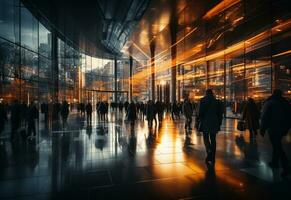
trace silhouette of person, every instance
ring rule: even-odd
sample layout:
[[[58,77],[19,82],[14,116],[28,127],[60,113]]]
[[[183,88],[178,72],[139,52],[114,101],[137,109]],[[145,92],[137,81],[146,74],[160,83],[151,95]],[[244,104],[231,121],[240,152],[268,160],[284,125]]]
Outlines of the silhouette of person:
[[[28,132],[28,137],[29,135],[31,139],[35,137],[36,135],[36,131],[35,120],[38,119],[38,112],[39,112],[36,106],[32,101],[27,110],[27,120],[28,130],[27,128]]]
[[[190,130],[192,129],[191,126],[192,122],[193,108],[191,103],[188,98],[185,98],[185,99],[183,103],[182,110],[184,115],[186,119],[185,124],[185,130],[188,131],[186,130]]]
[[[11,140],[13,141],[15,138],[16,133],[19,128],[20,128],[21,122],[21,110],[19,102],[16,100],[15,99],[11,106]]]
[[[4,131],[5,125],[8,119],[7,116],[7,111],[3,102],[0,102],[0,137],[3,131]]]
[[[68,117],[69,113],[69,105],[67,101],[66,100],[64,101],[63,102],[60,109],[62,118],[63,128],[67,122]]]
[[[272,161],[268,164],[272,169],[279,168],[279,160],[283,168],[282,177],[285,178],[290,173],[290,169],[288,165],[288,159],[284,150],[282,146],[282,141],[283,137],[287,135],[288,132],[291,127],[291,111],[290,104],[282,95],[282,91],[277,89],[276,89],[270,97],[266,101],[263,106],[261,121],[260,133],[263,137],[266,131],[267,132],[273,149]]]
[[[130,122],[131,123],[131,127],[134,128],[135,122],[137,118],[137,114],[136,105],[132,102],[128,105],[127,112],[127,118]]]
[[[200,100],[199,111],[198,115],[201,125],[200,124],[200,129],[203,133],[203,138],[207,154],[205,161],[206,164],[209,169],[214,169],[215,164],[216,142],[216,134],[220,131],[220,127],[222,122],[223,111],[222,104],[219,100],[216,99],[211,89],[207,89],[209,90],[206,90],[206,95]]]
[[[257,134],[257,129],[259,129],[259,121],[260,113],[258,108],[254,100],[255,99],[249,98],[243,110],[243,118],[246,122],[246,126],[250,133],[250,138],[252,138],[256,136]]]
[[[87,124],[91,124],[92,120],[92,111],[93,109],[91,103],[89,102],[86,106],[87,121]]]

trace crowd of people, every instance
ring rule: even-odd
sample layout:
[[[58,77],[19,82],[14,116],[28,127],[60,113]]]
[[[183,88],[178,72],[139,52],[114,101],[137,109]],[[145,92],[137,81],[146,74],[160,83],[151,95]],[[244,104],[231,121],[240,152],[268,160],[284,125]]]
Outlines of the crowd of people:
[[[125,112],[126,119],[134,129],[136,119],[143,120],[147,120],[149,130],[161,124],[166,112],[174,121],[180,119],[183,114],[185,121],[185,134],[191,133],[192,127],[192,120],[195,115],[195,126],[198,132],[202,133],[205,147],[207,155],[205,161],[206,164],[209,169],[214,169],[215,163],[216,141],[216,136],[220,129],[225,111],[225,104],[216,98],[212,90],[208,88],[204,97],[197,103],[192,102],[186,97],[183,102],[168,103],[150,100],[146,103],[142,102],[114,102],[98,101],[95,107],[97,119],[103,121],[107,121],[109,110],[122,112]],[[268,133],[273,149],[273,156],[272,161],[268,164],[273,168],[278,168],[280,162],[283,168],[283,176],[285,176],[290,172],[287,157],[282,147],[282,139],[288,132],[291,126],[291,113],[290,104],[283,96],[281,90],[275,90],[273,94],[263,103],[256,103],[254,99],[250,98],[245,102],[240,105],[241,119],[245,121],[246,127],[249,131],[251,138],[255,138],[259,133],[263,136]],[[8,120],[8,114],[9,112],[11,123],[11,140],[15,141],[15,136],[19,133],[24,137],[34,139],[37,133],[36,128],[36,122],[39,117],[39,112],[38,107],[33,101],[28,105],[15,100],[10,105],[0,102],[0,136],[3,131]],[[69,104],[66,100],[61,103],[57,102],[52,104],[44,103],[40,104],[40,111],[44,116],[45,125],[50,118],[54,121],[61,121],[64,128],[66,126],[68,117],[71,110],[75,108],[81,116],[86,116],[86,120],[88,124],[92,123],[93,106],[90,102],[86,103]]]

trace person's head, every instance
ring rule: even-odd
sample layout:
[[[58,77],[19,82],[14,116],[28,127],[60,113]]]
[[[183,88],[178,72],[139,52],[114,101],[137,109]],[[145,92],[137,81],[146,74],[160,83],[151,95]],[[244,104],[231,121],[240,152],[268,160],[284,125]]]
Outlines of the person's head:
[[[280,89],[275,89],[273,92],[273,96],[280,97],[284,94],[283,93]]]
[[[212,89],[207,89],[206,91],[206,95],[213,95],[213,93]]]
[[[248,99],[249,104],[250,103],[254,103],[254,99],[250,97]]]

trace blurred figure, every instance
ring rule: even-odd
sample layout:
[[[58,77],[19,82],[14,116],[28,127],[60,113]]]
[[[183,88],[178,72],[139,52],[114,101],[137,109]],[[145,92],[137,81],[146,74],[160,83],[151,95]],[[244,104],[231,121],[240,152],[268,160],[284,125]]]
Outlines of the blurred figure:
[[[101,102],[98,103],[97,112],[99,117],[97,117],[102,119],[100,120],[104,120],[105,122],[107,109],[106,106],[106,104],[105,103],[101,101]]]
[[[127,114],[127,118],[130,122],[131,123],[131,127],[133,128],[135,124],[135,120],[137,119],[137,112],[136,105],[132,102],[128,105]]]
[[[92,120],[92,111],[93,109],[91,103],[89,102],[86,106],[87,121],[87,124],[91,124]]]
[[[31,103],[28,108],[27,111],[27,123],[28,127],[27,130],[27,134],[31,140],[32,139],[35,138],[36,134],[36,131],[35,120],[39,118],[38,117],[39,112],[35,104],[33,103],[35,102],[31,102]]]
[[[178,105],[176,101],[175,100],[172,104],[171,109],[171,113],[173,121],[176,117],[177,118],[180,119],[179,113],[179,109]]]
[[[44,103],[44,101],[41,105],[41,113],[45,114],[44,115],[44,119],[46,127],[48,123],[48,118],[49,112],[48,103]]]
[[[246,121],[246,128],[249,129],[250,134],[250,138],[252,138],[256,136],[257,134],[257,129],[259,129],[259,121],[260,113],[258,108],[254,100],[255,99],[249,98],[243,110],[243,114],[242,119]]]
[[[193,107],[191,103],[188,98],[185,98],[184,102],[182,106],[182,111],[184,115],[186,120],[185,123],[185,130],[191,130],[192,128],[191,129],[192,119],[193,111]]]
[[[16,134],[18,129],[20,128],[21,122],[21,106],[17,100],[14,100],[11,106],[11,140],[13,141],[15,138],[15,134]]]
[[[63,102],[60,109],[62,119],[63,127],[64,127],[67,122],[68,117],[69,113],[69,105],[67,101],[66,100],[64,101]]]
[[[155,110],[155,106],[152,100],[149,100],[146,110],[146,117],[148,121],[148,127],[151,128],[152,128],[154,118],[155,118],[156,111]]]
[[[206,161],[205,159],[206,164],[209,169],[214,169],[215,164],[216,142],[216,135],[220,130],[221,122],[222,124],[223,110],[222,103],[218,100],[215,97],[211,89],[207,89],[206,94],[200,101],[199,111],[198,115],[201,125],[200,123],[199,131],[203,131],[203,138],[207,154]]]
[[[155,105],[157,114],[158,114],[158,118],[160,124],[161,123],[163,118],[163,106],[161,102],[160,101],[156,101]]]
[[[8,119],[7,116],[7,112],[5,106],[3,102],[0,102],[0,137],[1,137],[3,130],[4,132],[5,125]]]
[[[282,177],[285,178],[290,173],[290,169],[288,165],[288,159],[286,155],[282,146],[282,141],[283,137],[287,135],[288,132],[291,127],[291,111],[290,104],[282,95],[282,91],[277,89],[276,89],[270,97],[266,101],[263,106],[261,121],[260,133],[263,137],[266,131],[267,131],[273,150],[272,160],[269,164],[270,167],[274,169],[279,168],[279,160],[283,168]]]

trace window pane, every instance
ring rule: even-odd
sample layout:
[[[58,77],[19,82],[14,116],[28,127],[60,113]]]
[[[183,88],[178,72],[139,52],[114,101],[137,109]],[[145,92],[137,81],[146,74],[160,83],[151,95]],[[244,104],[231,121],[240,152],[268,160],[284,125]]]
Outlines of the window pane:
[[[48,31],[40,22],[39,25],[39,54],[40,54],[49,58],[51,57],[51,35],[50,31]]]
[[[21,78],[30,81],[37,81],[38,79],[38,56],[37,54],[27,50],[23,49],[21,51]]]
[[[0,74],[11,77],[18,77],[19,75],[19,48],[15,45],[5,40],[1,39],[0,40]]]
[[[15,42],[19,41],[19,5],[19,0],[1,0],[0,3],[0,36],[4,37],[4,38],[9,40],[13,42]]]
[[[21,42],[22,46],[23,46],[30,49],[34,51],[37,51],[38,47],[38,23],[37,21],[30,12],[31,11],[27,10],[22,4],[21,9]]]

